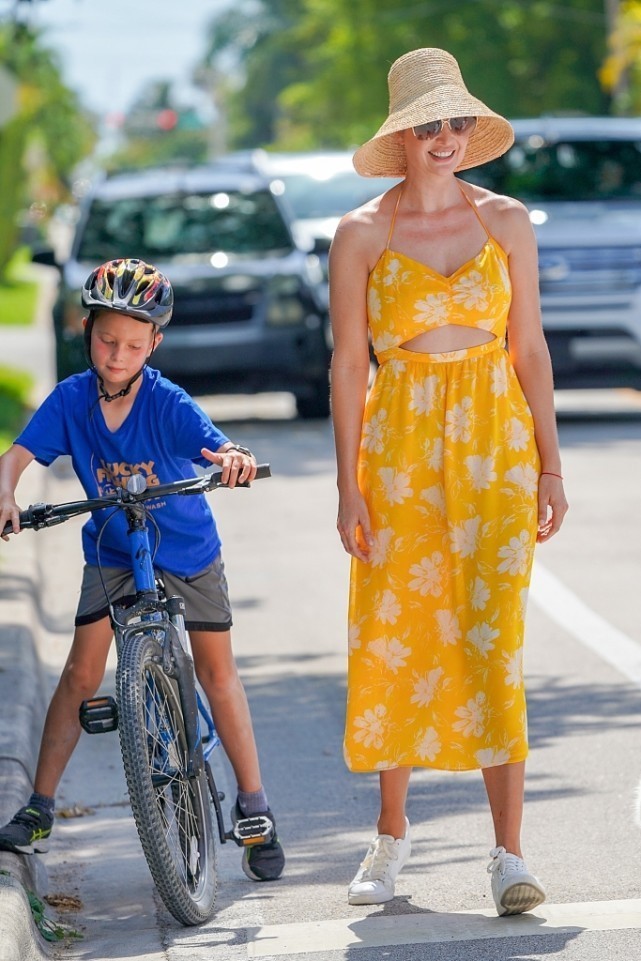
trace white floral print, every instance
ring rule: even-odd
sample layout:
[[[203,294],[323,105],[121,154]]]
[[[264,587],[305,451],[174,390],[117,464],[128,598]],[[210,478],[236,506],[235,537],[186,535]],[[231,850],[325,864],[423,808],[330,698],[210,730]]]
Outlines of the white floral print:
[[[420,414],[430,414],[434,408],[437,397],[438,383],[438,377],[435,374],[422,380],[414,385],[410,405],[410,409]]]
[[[448,322],[448,318],[450,299],[447,294],[443,293],[429,295],[422,300],[418,300],[414,306],[416,312],[414,316],[414,320],[429,327],[440,326]]]
[[[401,612],[401,607],[397,598],[391,590],[387,589],[383,591],[378,603],[376,611],[376,616],[381,622],[386,623],[395,624]]]
[[[453,724],[454,729],[462,732],[465,737],[480,737],[483,733],[485,728],[487,711],[486,704],[486,695],[482,692],[478,692],[475,697],[468,700],[466,705],[460,706],[455,711],[455,715],[461,719]]]
[[[414,684],[414,693],[410,700],[415,703],[420,707],[426,707],[431,703],[435,696],[438,685],[444,673],[442,666],[433,669],[426,675],[417,679]]]
[[[445,435],[456,441],[469,442],[471,436],[472,422],[472,410],[473,402],[471,397],[468,396],[463,398],[460,404],[454,404],[451,410],[446,411],[446,422]]]
[[[441,750],[441,744],[437,732],[433,727],[429,727],[419,735],[416,746],[416,752],[419,758],[433,762]]]
[[[470,601],[471,606],[475,611],[480,610],[484,610],[490,597],[490,590],[488,584],[481,578],[477,576],[474,580],[472,587]]]
[[[467,274],[461,276],[458,282],[452,285],[454,293],[453,298],[455,302],[462,303],[466,310],[483,310],[487,309],[488,299],[483,276],[476,270],[472,270]]]
[[[394,531],[392,527],[388,527],[373,533],[373,542],[370,548],[369,563],[375,568],[383,566],[387,558],[391,542],[394,536]]]
[[[506,479],[520,488],[528,494],[536,493],[538,489],[538,472],[532,464],[522,463],[508,470],[505,475]]]
[[[481,622],[468,631],[466,637],[474,646],[482,657],[487,658],[489,653],[496,646],[492,643],[499,635],[499,631],[492,628],[491,625],[485,622]]]
[[[526,530],[522,530],[518,537],[512,537],[507,545],[500,547],[498,552],[498,556],[503,559],[498,566],[498,571],[502,573],[507,572],[512,575],[524,575],[529,567],[529,560],[531,545],[531,534]]]
[[[465,458],[465,463],[467,467],[473,487],[478,491],[489,489],[497,478],[497,475],[494,469],[494,459],[492,456],[484,457],[481,455],[471,455]]]
[[[441,643],[445,645],[454,645],[459,641],[462,636],[458,616],[447,609],[443,609],[435,611],[435,620],[436,618]]]
[[[478,543],[481,520],[481,516],[476,516],[465,521],[459,525],[455,525],[450,531],[451,548],[453,552],[458,553],[464,558],[474,555],[478,547]]]
[[[373,747],[380,749],[383,743],[384,720],[387,712],[385,705],[379,704],[372,710],[366,710],[362,716],[355,718],[354,724],[357,730],[353,737],[357,742],[362,741],[365,747]]]
[[[393,468],[381,468],[379,474],[384,490],[385,497],[390,504],[400,503],[404,500],[412,496],[412,491],[408,474],[401,471],[397,471]]]
[[[389,670],[396,674],[398,669],[406,666],[406,659],[411,653],[411,648],[404,645],[395,637],[389,638],[381,637],[371,642],[366,646],[369,651],[384,661]]]
[[[441,565],[443,561],[443,555],[439,552],[434,552],[431,557],[423,557],[420,563],[410,566],[410,574],[414,575],[414,579],[409,582],[408,586],[410,590],[417,591],[424,596],[429,594],[437,597],[441,595],[442,591],[441,579],[442,575],[441,569]]]
[[[384,446],[387,427],[387,410],[380,410],[378,413],[373,415],[369,422],[364,425],[362,442],[365,449],[373,451],[377,453],[382,453]]]

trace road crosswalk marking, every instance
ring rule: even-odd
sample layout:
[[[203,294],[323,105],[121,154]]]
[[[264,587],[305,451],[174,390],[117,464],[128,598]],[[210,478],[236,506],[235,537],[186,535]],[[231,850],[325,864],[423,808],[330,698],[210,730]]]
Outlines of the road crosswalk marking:
[[[498,918],[494,911],[486,909],[448,913],[429,912],[389,916],[380,916],[272,925],[247,930],[247,958],[254,959],[364,948],[381,948],[394,946],[548,935],[565,935],[569,938],[577,937],[586,932],[608,931],[641,928],[641,899],[544,905],[534,913],[518,916]]]

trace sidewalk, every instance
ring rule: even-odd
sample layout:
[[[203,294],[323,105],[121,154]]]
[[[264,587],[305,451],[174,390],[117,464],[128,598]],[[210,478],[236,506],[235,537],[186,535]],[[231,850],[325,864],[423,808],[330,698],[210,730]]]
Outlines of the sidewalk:
[[[38,657],[36,639],[40,629],[38,576],[36,559],[38,546],[34,537],[25,534],[0,543],[0,823],[4,824],[28,798],[32,790],[40,738],[48,701],[48,691]],[[37,857],[23,857],[0,850],[0,961],[41,961],[49,957],[48,946],[36,929],[26,892],[31,891],[41,896],[46,893],[47,881],[43,861]],[[34,378],[33,404],[38,404],[53,386],[51,308],[57,278],[51,270],[39,270],[40,289],[34,326],[27,328],[2,328],[0,338],[5,358],[12,358],[16,367],[29,370]],[[18,501],[23,507],[42,500],[42,472],[37,468],[23,475],[18,490]]]
[[[36,650],[35,637],[39,628],[36,556],[37,545],[34,537],[23,534],[6,543],[0,540],[0,823],[5,823],[28,798],[32,789],[41,731],[47,704],[47,691]],[[33,921],[26,891],[46,894],[46,873],[39,857],[23,857],[0,850],[0,961],[40,961],[48,956],[46,944],[39,934]],[[20,488],[20,503],[25,504],[39,500],[41,477],[38,471],[24,476]]]

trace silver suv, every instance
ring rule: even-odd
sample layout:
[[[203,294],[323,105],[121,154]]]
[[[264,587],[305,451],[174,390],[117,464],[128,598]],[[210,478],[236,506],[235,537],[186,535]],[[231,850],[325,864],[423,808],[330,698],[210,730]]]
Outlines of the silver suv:
[[[544,327],[552,356],[557,387],[602,387],[625,386],[641,388],[641,119],[582,117],[545,117],[537,119],[514,121],[516,143],[502,159],[465,173],[464,177],[498,192],[520,198],[528,207],[539,245],[540,287]]]

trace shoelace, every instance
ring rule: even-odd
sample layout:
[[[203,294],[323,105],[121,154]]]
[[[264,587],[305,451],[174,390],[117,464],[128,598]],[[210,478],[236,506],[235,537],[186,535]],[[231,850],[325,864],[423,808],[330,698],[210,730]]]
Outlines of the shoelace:
[[[398,850],[395,846],[395,841],[391,839],[379,836],[374,839],[372,849],[369,851],[361,865],[364,871],[364,880],[384,880],[385,873],[391,861],[398,860]]]
[[[493,849],[490,853],[491,860],[487,867],[487,871],[490,875],[498,871],[503,877],[506,873],[514,871],[520,873],[526,873],[527,869],[524,860],[516,855],[508,853],[505,848],[501,846]]]

